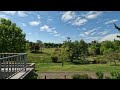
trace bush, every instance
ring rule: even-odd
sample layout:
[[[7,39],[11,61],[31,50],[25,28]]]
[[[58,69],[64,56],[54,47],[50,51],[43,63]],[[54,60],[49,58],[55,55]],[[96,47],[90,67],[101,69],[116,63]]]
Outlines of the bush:
[[[111,77],[107,76],[105,76],[105,79],[111,79]]]
[[[77,74],[74,74],[72,77],[72,79],[93,79],[90,77],[86,74],[81,75]]]
[[[98,79],[103,79],[104,73],[100,72],[96,72],[97,78]]]
[[[120,72],[112,72],[110,73],[112,77],[112,79],[120,79]]]
[[[52,61],[52,62],[56,63],[58,61],[58,57],[57,56],[53,56],[51,57]]]
[[[38,77],[38,75],[34,69],[33,71],[28,74],[24,79],[37,79]]]
[[[108,61],[104,60],[104,57],[97,57],[92,59],[94,60],[93,63],[94,64],[106,64],[107,62]]]

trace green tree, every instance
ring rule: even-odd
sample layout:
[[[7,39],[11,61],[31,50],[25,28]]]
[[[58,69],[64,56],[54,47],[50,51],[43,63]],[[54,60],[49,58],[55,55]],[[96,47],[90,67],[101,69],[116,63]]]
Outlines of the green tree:
[[[13,23],[9,20],[8,20],[1,18],[0,21],[0,52],[3,53],[7,52],[10,53],[8,52],[15,53],[19,53],[27,51],[26,50],[26,44],[25,35],[26,37],[25,33],[23,33],[20,27],[17,27],[15,23]]]

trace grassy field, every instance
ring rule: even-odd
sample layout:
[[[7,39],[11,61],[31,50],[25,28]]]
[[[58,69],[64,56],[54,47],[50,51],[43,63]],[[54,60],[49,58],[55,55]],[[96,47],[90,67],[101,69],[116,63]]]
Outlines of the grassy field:
[[[52,63],[51,58],[51,54],[53,53],[54,49],[55,48],[48,48],[50,49],[46,49],[42,50],[42,53],[36,53],[38,54],[30,53],[30,51],[26,52],[28,53],[28,61],[30,62],[32,62],[36,63],[36,68],[37,72],[56,72],[63,71],[67,72],[68,70],[68,72],[72,71],[70,72],[77,71],[87,71],[96,72],[98,71],[107,72],[120,71],[120,67],[119,65],[115,66],[114,64],[110,65],[111,64],[90,64],[80,65],[76,65],[72,63],[68,62],[65,62],[63,68],[61,63]]]

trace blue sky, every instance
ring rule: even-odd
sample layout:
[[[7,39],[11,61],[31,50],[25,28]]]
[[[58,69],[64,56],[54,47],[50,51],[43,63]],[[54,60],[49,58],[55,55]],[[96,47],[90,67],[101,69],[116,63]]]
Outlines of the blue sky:
[[[102,41],[106,40],[110,40],[117,39],[115,35],[119,35],[119,31],[117,31],[114,27],[112,22],[115,22],[119,27],[120,25],[120,11],[0,11],[0,18],[4,18],[12,20],[12,22],[16,23],[26,34],[26,38],[27,40],[35,42],[36,40],[40,40],[44,42],[62,43],[63,41],[67,39],[67,37],[70,37],[72,41],[84,39],[86,42],[90,42],[94,40]]]

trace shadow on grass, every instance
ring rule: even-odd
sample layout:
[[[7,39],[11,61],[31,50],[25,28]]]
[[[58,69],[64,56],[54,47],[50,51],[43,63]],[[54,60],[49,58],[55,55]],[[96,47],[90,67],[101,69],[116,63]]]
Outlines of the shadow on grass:
[[[36,54],[44,54],[49,55],[51,54],[39,51],[31,51],[31,53]]]
[[[112,64],[109,66],[120,66],[120,64]]]
[[[73,60],[75,61],[71,62],[72,64],[79,65],[89,65],[91,63],[87,61],[85,62],[78,60]]]

